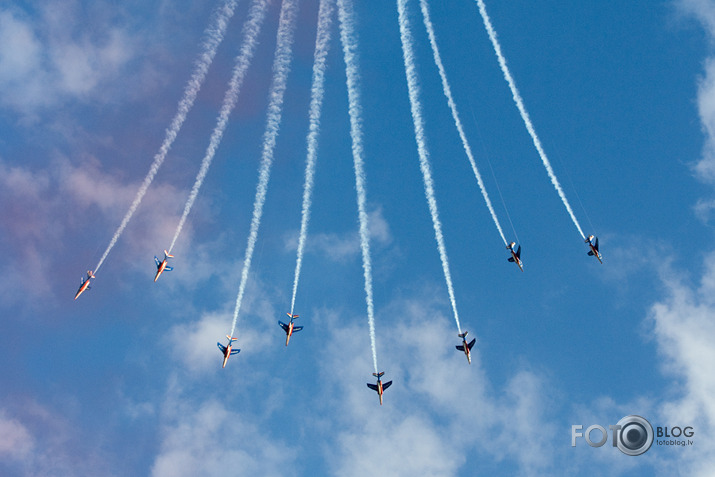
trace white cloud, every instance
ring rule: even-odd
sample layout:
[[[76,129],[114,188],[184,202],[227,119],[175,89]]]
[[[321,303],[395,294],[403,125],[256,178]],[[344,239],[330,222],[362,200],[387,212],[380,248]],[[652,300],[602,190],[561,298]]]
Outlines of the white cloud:
[[[365,386],[371,372],[369,342],[365,323],[343,316],[341,321],[325,310],[314,318],[331,333],[321,363],[330,387],[332,414],[340,417],[336,424],[338,449],[330,448],[326,457],[336,475],[456,475],[471,455],[487,455],[496,461],[507,459],[519,468],[519,475],[545,475],[553,466],[554,444],[550,439],[534,439],[524,446],[524,436],[554,435],[555,430],[549,415],[552,400],[545,378],[529,370],[516,370],[502,391],[493,391],[481,366],[478,346],[474,348],[472,364],[468,365],[464,356],[455,350],[456,332],[452,322],[440,312],[436,303],[428,299],[411,299],[392,302],[376,318],[379,367],[386,372],[384,380],[393,380],[393,385],[384,393],[384,406],[380,408],[376,394]],[[386,329],[379,318],[383,315],[395,316],[396,329]],[[426,291],[422,295],[426,297],[435,295]],[[333,327],[337,321],[342,328]]]
[[[173,396],[167,400],[165,408],[165,422],[160,453],[155,457],[150,474],[155,477],[173,477],[207,475],[223,475],[236,469],[241,469],[241,475],[279,476],[294,475],[293,463],[297,457],[295,450],[270,438],[260,425],[256,424],[249,414],[229,411],[223,404],[211,399],[198,405],[182,400],[180,391],[175,387],[170,386],[169,391]]]
[[[666,298],[652,306],[650,316],[653,326],[653,332],[663,358],[666,372],[674,378],[674,399],[665,400],[661,405],[662,420],[672,426],[694,426],[696,433],[695,447],[680,454],[679,467],[684,474],[703,476],[712,475],[712,464],[715,460],[715,377],[710,364],[715,362],[715,320],[715,268],[712,264],[715,257],[715,251],[705,261],[707,268],[698,287],[692,289],[674,276],[673,271],[667,268],[660,273],[666,286]]]

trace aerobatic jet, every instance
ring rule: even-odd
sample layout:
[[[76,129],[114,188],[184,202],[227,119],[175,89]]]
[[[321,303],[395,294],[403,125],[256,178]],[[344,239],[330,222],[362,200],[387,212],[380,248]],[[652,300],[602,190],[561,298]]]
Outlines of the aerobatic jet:
[[[290,318],[288,325],[278,320],[278,323],[281,327],[286,333],[286,346],[288,346],[291,337],[293,332],[297,332],[303,329],[303,326],[294,326],[293,320],[299,317],[299,315],[291,315],[290,313],[286,313]]]
[[[227,335],[226,335],[229,340],[227,346],[223,346],[221,343],[217,342],[218,349],[219,348],[224,356],[222,368],[225,368],[228,358],[231,356],[239,353],[240,349],[233,350],[232,347],[233,342],[237,340],[237,338],[233,338]]]
[[[383,403],[383,393],[392,383],[392,381],[387,381],[389,382],[382,383],[381,378],[385,373],[381,372],[372,374],[378,379],[376,384],[367,383],[367,386],[378,393],[381,406]]]
[[[155,261],[157,266],[157,270],[154,281],[155,283],[164,271],[172,271],[174,267],[168,266],[168,258],[173,258],[174,256],[169,254],[168,251],[164,250],[164,258],[162,262],[155,255]]]
[[[589,235],[585,242],[589,245],[590,249],[588,253],[589,256],[594,256],[598,259],[601,264],[602,262],[602,257],[599,251],[599,242],[597,237],[593,235]]]
[[[74,298],[75,300],[86,290],[91,288],[90,285],[90,279],[92,278],[96,278],[92,271],[87,271],[87,277],[82,277],[81,280],[81,284]]]
[[[512,257],[508,258],[508,262],[513,262],[517,264],[523,273],[523,264],[520,258],[521,246],[519,245],[516,251],[514,250],[515,242],[511,242],[506,248],[510,251]]]
[[[475,337],[471,342],[467,343],[466,338],[468,331],[464,331],[466,332],[458,334],[458,335],[463,341],[462,345],[456,345],[456,349],[464,352],[468,360],[469,364],[471,364],[471,356],[470,352],[476,341]]]

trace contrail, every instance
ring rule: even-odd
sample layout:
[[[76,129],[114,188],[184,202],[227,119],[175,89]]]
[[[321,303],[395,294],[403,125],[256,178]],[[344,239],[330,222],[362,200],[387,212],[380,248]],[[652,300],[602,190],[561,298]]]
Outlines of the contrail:
[[[256,242],[266,196],[273,158],[274,150],[282,116],[283,99],[286,88],[292,53],[292,47],[296,25],[298,6],[297,0],[284,0],[281,9],[273,69],[274,74],[269,95],[269,100],[266,129],[264,134],[261,163],[252,219],[239,289],[236,301],[231,331],[229,336],[234,336],[235,329],[243,298]]]
[[[514,80],[508,68],[495,32],[488,14],[483,0],[476,0],[482,18],[497,58],[504,77],[507,82],[512,93],[513,98],[528,131],[531,137],[544,166],[545,167],[553,185],[557,191],[572,220],[584,240],[585,236],[577,219],[553,170],[550,162],[543,148],[528,114]]]
[[[330,32],[334,7],[334,0],[321,0],[320,4],[312,79],[311,98],[309,113],[309,131],[307,139],[307,155],[302,207],[301,227],[300,231],[290,312],[293,315],[301,269],[310,216],[315,168],[317,156],[321,112],[324,94],[324,85],[327,55],[329,50]]]
[[[406,0],[397,0],[400,33],[410,102],[421,169],[425,190],[441,261],[455,320],[460,334],[462,333],[457,308],[446,249],[434,191],[431,169],[424,131],[424,121],[422,115],[422,110],[419,98],[420,92],[414,59],[413,46],[413,40],[406,11]]]
[[[213,131],[208,148],[201,164],[200,169],[185,206],[184,211],[176,230],[170,246],[168,252],[172,251],[199,192],[225,130],[231,112],[236,104],[242,84],[258,43],[258,38],[268,5],[268,0],[254,0],[250,8],[248,17],[243,26],[243,42],[240,52],[237,57],[229,87],[225,95],[217,123]]]
[[[442,83],[443,89],[466,154],[478,183],[479,188],[494,222],[505,245],[507,244],[502,228],[493,207],[478,169],[461,122],[441,58],[436,41],[436,37],[429,13],[428,5],[426,0],[420,0],[420,4],[423,17],[424,24],[427,30],[432,50],[435,63],[438,68]]]
[[[373,361],[375,373],[378,373],[375,332],[371,258],[369,240],[369,220],[366,211],[366,178],[364,168],[364,155],[362,134],[362,113],[360,99],[360,81],[357,51],[357,40],[355,30],[353,4],[348,0],[338,0],[338,8],[340,35],[346,67],[346,79],[348,93],[352,146],[356,184],[359,221],[359,232],[362,254],[368,321]]]
[[[185,88],[183,96],[178,105],[178,110],[166,132],[165,138],[151,165],[150,169],[129,209],[94,270],[95,274],[99,269],[118,240],[140,204],[172,145],[190,110],[200,89],[219,46],[224,37],[227,26],[234,13],[237,0],[226,0],[223,6],[215,11],[210,25],[204,32],[204,40],[202,44],[202,51],[195,65],[194,70]]]

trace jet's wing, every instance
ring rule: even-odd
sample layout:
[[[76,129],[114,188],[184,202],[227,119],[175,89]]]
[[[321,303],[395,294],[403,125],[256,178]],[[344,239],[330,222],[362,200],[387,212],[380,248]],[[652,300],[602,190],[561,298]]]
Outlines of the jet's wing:
[[[457,344],[456,349],[460,351],[464,351],[464,349],[463,345],[458,345]]]
[[[303,329],[303,326],[294,326],[293,331],[296,332],[297,332]]]
[[[154,258],[156,263],[157,267],[160,266],[161,262],[158,258],[158,257],[155,256]]]
[[[221,352],[225,353],[226,349],[226,347],[220,343],[217,342],[217,344],[218,348],[222,351]]]
[[[278,321],[278,323],[284,331],[288,332],[288,325],[280,321]]]
[[[234,355],[239,353],[240,351],[240,349],[232,349],[230,353],[230,355]]]
[[[387,381],[389,382],[384,382],[383,385],[383,391],[387,389],[392,383],[392,381]]]
[[[599,243],[598,238],[595,239],[595,243],[594,247],[597,252],[599,251]]]
[[[476,338],[474,338],[468,345],[469,349],[471,350],[474,345],[476,341]]]
[[[367,383],[367,386],[371,389],[375,391],[378,391],[378,389],[377,385],[369,383]],[[384,390],[384,387],[383,388]]]
[[[164,269],[164,271],[172,271],[173,269],[173,267],[167,266]]]
[[[515,263],[515,259],[513,257],[509,257],[508,260],[508,261],[513,263],[514,261]]]
[[[587,255],[591,256],[595,256],[594,255],[593,251],[589,251],[588,250]]]
[[[519,258],[520,258],[521,246],[520,244],[516,252],[516,257]]]

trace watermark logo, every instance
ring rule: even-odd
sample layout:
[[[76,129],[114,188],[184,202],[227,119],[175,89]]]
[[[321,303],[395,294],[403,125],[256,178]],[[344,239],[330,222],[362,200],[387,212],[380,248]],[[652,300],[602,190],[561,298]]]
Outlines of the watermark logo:
[[[636,456],[644,453],[650,448],[653,443],[654,435],[653,429],[649,421],[640,416],[634,415],[630,415],[621,419],[615,427],[615,438],[617,447],[626,455]]]
[[[655,433],[653,427],[647,419],[637,415],[630,415],[621,419],[617,424],[607,426],[611,433],[611,439],[612,447],[616,447],[626,455],[635,456],[643,454],[649,450],[655,441],[656,445],[677,446],[686,446],[693,445],[693,440],[678,439],[682,437],[691,438],[694,434],[693,426],[657,427]],[[584,438],[591,447],[602,447],[608,440],[608,431],[602,425],[590,425],[583,433],[583,425],[572,425],[572,447],[576,447],[577,438]]]

